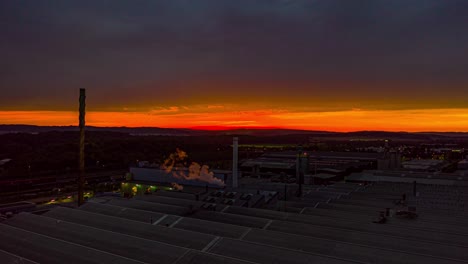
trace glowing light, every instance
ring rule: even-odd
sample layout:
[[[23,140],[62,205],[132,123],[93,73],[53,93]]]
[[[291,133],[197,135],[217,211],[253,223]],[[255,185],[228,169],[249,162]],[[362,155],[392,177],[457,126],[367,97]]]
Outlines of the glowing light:
[[[392,131],[448,131],[461,132],[468,131],[468,108],[450,109],[383,110],[367,110],[353,109],[342,111],[321,111],[304,109],[300,110],[287,108],[275,111],[267,109],[245,109],[240,106],[236,108],[215,108],[208,111],[191,111],[192,109],[173,111],[158,115],[147,112],[89,112],[87,123],[93,126],[123,126],[132,127],[149,126],[183,128],[223,129],[240,128],[254,128],[258,129],[277,128],[338,131],[379,130]],[[58,125],[77,125],[76,113],[72,111],[0,111],[0,123],[11,124]]]

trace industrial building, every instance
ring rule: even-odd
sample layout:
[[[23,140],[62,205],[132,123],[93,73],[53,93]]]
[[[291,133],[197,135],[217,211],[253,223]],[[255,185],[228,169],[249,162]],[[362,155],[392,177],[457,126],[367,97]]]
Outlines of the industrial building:
[[[78,208],[57,207],[40,213],[21,213],[0,223],[0,255],[4,263],[100,263],[319,263],[468,263],[468,230],[466,204],[468,200],[466,187],[455,186],[417,185],[418,196],[413,195],[413,184],[395,183],[378,183],[368,186],[351,183],[340,183],[334,185],[305,189],[303,197],[278,201],[274,199],[265,200],[263,193],[255,194],[263,203],[246,205],[242,204],[207,206],[206,197],[227,198],[229,192],[207,191],[202,187],[195,187],[191,192],[158,190],[149,195],[138,195],[131,199],[109,196],[94,198]],[[400,212],[407,210],[405,206],[395,203],[404,192],[408,208],[416,207],[418,218],[399,217]],[[374,223],[381,211],[387,214],[385,223]],[[273,196],[280,196],[280,192],[274,192]]]
[[[12,160],[13,159],[4,159],[0,160],[0,178],[4,176],[6,174],[8,165]]]
[[[218,185],[212,183],[196,180],[189,180],[179,177],[174,177],[173,173],[157,167],[132,167],[129,169],[130,173],[130,177],[128,180],[141,182],[154,183],[177,183],[183,185],[198,186],[202,186],[217,187]],[[213,170],[214,177],[225,182],[228,181],[232,174],[232,171],[217,170]],[[186,174],[188,170],[186,167],[181,172]]]
[[[311,170],[327,168],[325,169],[339,169],[343,170],[353,166],[363,166],[371,168],[377,168],[379,159],[383,159],[385,154],[379,153],[351,152],[306,152],[302,154],[307,156],[309,168]],[[258,172],[265,172],[270,171],[274,172],[281,171],[289,172],[295,168],[296,164],[297,155],[302,153],[295,152],[274,152],[270,153],[266,153],[256,159],[246,160],[241,164],[241,168],[247,172],[249,172],[249,168],[257,166],[261,170]]]
[[[300,171],[304,174],[304,184],[325,184],[344,180],[345,176],[352,172],[367,169],[394,170],[401,168],[401,155],[395,151],[378,153],[360,152],[274,152],[266,153],[255,159],[242,160],[240,164],[240,169],[243,176],[271,178],[275,175],[284,174],[297,178],[298,169],[297,164],[303,164]],[[301,162],[298,162],[298,155],[300,155]]]
[[[348,180],[326,185],[302,185],[301,178],[306,181],[312,165],[316,161],[357,163],[377,165],[379,156],[365,154],[352,158],[342,153],[316,154],[310,162],[310,155],[293,153],[273,154],[261,158],[281,159],[286,162],[295,161],[293,170],[300,181],[296,183],[280,183],[256,177],[237,178],[237,144],[233,144],[233,170],[214,173],[191,179],[184,170],[174,174],[148,168],[133,169],[122,185],[122,194],[101,194],[78,206],[58,205],[36,208],[27,202],[1,206],[4,217],[0,219],[0,256],[3,263],[131,263],[206,264],[289,263],[293,264],[328,263],[468,263],[468,257],[468,206],[468,185],[463,184],[465,179],[455,179],[440,185],[438,179],[424,178],[421,173],[411,175],[411,183],[393,182],[382,177],[396,177],[391,170],[389,176],[370,175],[375,181]],[[340,169],[320,168],[323,179],[332,175],[339,176]],[[182,181],[186,186],[176,188]],[[133,194],[124,196],[130,189]],[[225,180],[222,184],[210,184]]]
[[[458,163],[458,169],[463,170],[468,170],[468,159],[465,159],[459,162]]]
[[[413,159],[415,160],[406,161],[401,164],[404,169],[416,171],[432,171],[432,172],[440,170],[444,164],[444,160],[424,159]]]
[[[371,170],[367,170],[362,172],[354,173],[346,177],[346,181],[351,182],[363,183],[366,182],[380,182],[411,183],[415,181],[421,183],[433,185],[450,186],[468,186],[468,172],[461,170],[453,173],[433,172],[409,171],[405,170],[391,171]]]

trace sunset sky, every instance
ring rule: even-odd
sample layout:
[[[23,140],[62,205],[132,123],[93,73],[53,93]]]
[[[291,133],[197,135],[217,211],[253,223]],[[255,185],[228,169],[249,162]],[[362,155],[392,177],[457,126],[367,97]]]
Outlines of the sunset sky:
[[[0,5],[0,124],[74,125],[78,123],[78,98],[80,86],[87,89],[87,124],[96,126],[214,127],[270,127],[338,131],[375,130],[402,131],[468,131],[468,1],[462,0],[233,0],[137,0],[133,1],[107,0],[55,1],[49,0],[1,0]]]

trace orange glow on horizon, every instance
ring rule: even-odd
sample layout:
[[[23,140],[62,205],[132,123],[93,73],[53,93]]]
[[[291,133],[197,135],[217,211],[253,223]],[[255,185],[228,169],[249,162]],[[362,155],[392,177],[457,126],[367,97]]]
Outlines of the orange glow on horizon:
[[[130,112],[87,112],[87,125],[101,127],[150,127],[173,128],[185,128],[211,130],[222,130],[238,128],[272,129],[276,128],[310,130],[318,130],[344,132],[368,130],[420,132],[428,131],[441,132],[468,132],[468,109],[429,109],[407,110],[354,110],[321,112],[313,111],[297,111],[262,109],[258,110],[234,110],[216,109],[212,111],[197,111],[191,112],[190,109],[173,107],[166,111]],[[0,124],[27,124],[45,126],[66,126],[78,124],[78,113],[70,111],[0,111]]]
[[[280,127],[266,126],[196,126],[194,127],[189,127],[189,129],[195,130],[199,130],[218,131],[226,130],[239,129],[248,129],[259,130],[278,129],[285,129]]]

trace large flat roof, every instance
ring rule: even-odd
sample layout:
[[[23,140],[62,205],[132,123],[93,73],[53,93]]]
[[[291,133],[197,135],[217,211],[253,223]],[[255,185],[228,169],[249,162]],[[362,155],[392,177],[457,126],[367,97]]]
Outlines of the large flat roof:
[[[209,210],[203,209],[193,195],[172,197],[155,194],[137,198],[127,199],[106,196],[92,199],[77,209],[57,207],[41,215],[22,213],[0,223],[0,256],[14,260],[21,258],[42,263],[155,263],[179,264],[184,263],[240,263],[452,263],[468,263],[468,225],[466,221],[468,214],[463,207],[457,206],[468,201],[464,187],[432,185],[418,185],[419,196],[411,196],[412,184],[380,183],[365,185],[340,183],[332,186],[308,187],[303,190],[309,197],[291,197],[286,201],[258,204],[261,208],[230,206]],[[416,206],[420,216],[414,220],[397,218],[393,212],[402,208],[395,205],[394,200],[400,198],[402,193],[407,193],[407,205]],[[392,213],[385,224],[371,223],[388,206]],[[420,202],[438,202],[452,210],[455,214],[447,214]]]
[[[77,224],[89,226],[109,231],[119,230],[119,233],[147,239],[173,245],[200,250],[207,246],[214,238],[214,236],[206,234],[179,229],[167,228],[162,226],[134,221],[122,218],[97,214],[68,208],[57,208],[43,215],[45,216]],[[157,220],[159,219],[154,219],[154,224]]]
[[[39,263],[51,263],[55,264],[66,263],[126,263],[130,264],[143,263],[122,256],[106,252],[93,248],[70,242],[67,239],[63,240],[54,238],[50,236],[44,235],[21,228],[4,224],[0,224],[0,250],[26,258]]]
[[[189,249],[176,246],[131,236],[116,232],[95,228],[47,217],[30,214],[22,213],[4,222],[5,224],[39,234],[60,240],[64,240],[98,250],[103,252],[107,252],[134,260],[149,263],[173,263],[182,255],[186,253]]]
[[[3,263],[17,263],[32,264],[36,264],[38,263],[27,259],[2,250],[0,250],[0,259],[1,259]]]
[[[309,151],[311,152],[306,152],[309,157],[314,158],[331,158],[338,159],[336,158],[351,159],[375,159],[382,158],[384,154],[383,153],[363,152],[336,152],[328,151],[330,152],[320,151]],[[265,153],[262,157],[278,158],[282,157],[287,158],[295,158],[299,152],[296,151],[287,151],[283,152],[275,152]]]

